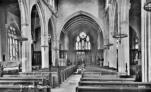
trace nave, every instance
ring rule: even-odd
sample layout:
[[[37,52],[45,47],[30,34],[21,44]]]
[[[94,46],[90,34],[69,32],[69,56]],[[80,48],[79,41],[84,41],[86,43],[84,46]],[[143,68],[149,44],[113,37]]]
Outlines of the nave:
[[[126,91],[133,92],[150,92],[151,90],[151,83],[149,82],[139,82],[139,77],[138,75],[136,76],[122,75],[115,69],[107,67],[104,67],[96,65],[88,65],[82,64],[80,65],[71,65],[67,67],[52,67],[51,70],[47,69],[34,70],[33,72],[27,73],[17,72],[20,74],[10,74],[10,72],[5,72],[1,78],[0,76],[0,92],[10,92],[8,91],[15,92],[128,92]]]
[[[82,73],[83,74],[74,74],[69,77],[66,81],[62,83],[59,87],[52,89],[52,92],[129,92],[147,92],[151,91],[151,83],[140,82],[136,82],[136,78],[128,76],[120,76],[120,74],[115,70],[103,67],[100,67],[96,65],[87,65]]]
[[[60,90],[61,91],[65,90],[71,86],[71,91],[82,92],[95,92],[129,91],[135,92],[136,91],[144,92],[150,90],[151,74],[151,24],[151,0],[0,0],[0,92],[41,92],[47,92]],[[79,68],[79,65],[84,64],[81,66],[86,68]],[[73,80],[80,80],[74,83]],[[78,84],[73,86],[72,84]]]

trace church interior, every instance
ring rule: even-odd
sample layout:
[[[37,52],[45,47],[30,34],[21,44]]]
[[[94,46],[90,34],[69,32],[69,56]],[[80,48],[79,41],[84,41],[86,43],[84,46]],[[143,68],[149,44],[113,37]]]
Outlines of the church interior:
[[[151,0],[0,0],[0,92],[128,92],[126,91],[135,92],[147,92],[151,91],[151,31]]]

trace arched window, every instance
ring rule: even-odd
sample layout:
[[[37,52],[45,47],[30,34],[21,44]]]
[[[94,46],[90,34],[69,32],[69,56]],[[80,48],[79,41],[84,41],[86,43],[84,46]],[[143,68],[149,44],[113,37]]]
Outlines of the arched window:
[[[15,39],[20,35],[18,35],[17,30],[15,27],[11,26],[8,28],[8,58],[10,61],[15,60],[19,60],[19,51],[20,45],[18,40]]]
[[[76,41],[75,45],[75,49],[78,50],[90,50],[91,49],[90,38],[85,32],[81,32],[79,35],[79,37],[78,35]]]

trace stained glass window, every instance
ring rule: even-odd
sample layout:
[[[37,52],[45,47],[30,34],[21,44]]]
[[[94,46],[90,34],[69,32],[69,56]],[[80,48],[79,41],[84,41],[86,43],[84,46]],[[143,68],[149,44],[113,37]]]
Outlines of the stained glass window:
[[[85,32],[81,32],[77,37],[76,39],[75,48],[77,50],[90,50],[91,49],[90,38]]]

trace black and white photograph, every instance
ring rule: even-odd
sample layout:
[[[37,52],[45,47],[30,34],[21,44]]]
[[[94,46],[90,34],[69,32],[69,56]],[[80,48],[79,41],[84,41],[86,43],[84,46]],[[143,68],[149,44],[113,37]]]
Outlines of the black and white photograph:
[[[151,0],[0,0],[0,92],[151,92]]]

